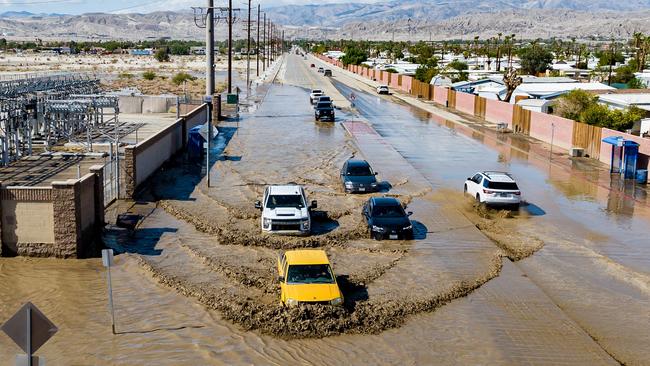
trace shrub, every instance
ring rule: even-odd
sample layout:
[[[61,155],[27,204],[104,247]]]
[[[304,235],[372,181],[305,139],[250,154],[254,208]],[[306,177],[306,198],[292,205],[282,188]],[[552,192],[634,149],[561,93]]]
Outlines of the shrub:
[[[145,71],[142,75],[143,79],[148,80],[154,80],[156,77],[156,73],[152,71]]]
[[[133,78],[133,74],[126,72],[121,72],[118,77],[121,79],[131,79]]]
[[[177,85],[179,85],[186,81],[191,81],[195,79],[194,77],[189,74],[185,72],[179,72],[172,78],[172,82]]]
[[[162,62],[168,62],[170,61],[170,57],[166,49],[162,48],[155,53],[155,57],[157,61]]]

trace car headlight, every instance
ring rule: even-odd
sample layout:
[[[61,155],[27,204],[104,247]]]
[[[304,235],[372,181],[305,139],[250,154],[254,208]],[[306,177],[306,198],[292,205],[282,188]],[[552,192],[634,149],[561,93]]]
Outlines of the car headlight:
[[[271,224],[271,219],[265,218],[263,220],[263,226],[264,228],[268,228]]]
[[[372,225],[372,231],[375,231],[382,232],[386,230],[385,228],[374,225]]]
[[[377,183],[371,183],[371,187],[373,187],[373,188],[377,186]]]
[[[341,305],[343,302],[343,298],[339,297],[337,298],[336,298],[330,301],[330,304],[333,305]]]
[[[409,225],[403,228],[403,230],[410,230],[414,227],[411,225],[413,224]]]
[[[310,224],[309,220],[306,220],[302,222],[302,226],[303,230],[309,230],[310,228]]]
[[[353,183],[348,181],[349,182],[345,182],[345,187],[348,188],[353,188]]]
[[[299,305],[299,301],[295,299],[288,298],[285,303],[286,303],[286,305],[291,307],[293,306],[297,306]]]

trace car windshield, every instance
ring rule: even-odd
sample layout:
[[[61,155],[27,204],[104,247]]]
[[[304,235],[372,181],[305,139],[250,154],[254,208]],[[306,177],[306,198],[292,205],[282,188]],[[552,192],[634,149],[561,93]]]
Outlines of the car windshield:
[[[514,182],[500,182],[488,181],[486,180],[487,184],[487,188],[501,190],[518,190],[518,185]]]
[[[323,92],[320,90],[312,90],[312,93],[315,94],[320,94]]]
[[[305,207],[303,200],[301,195],[270,195],[267,201],[266,207],[270,209],[281,208],[301,208]]]
[[[335,282],[329,265],[325,264],[315,264],[313,265],[290,265],[287,272],[287,283],[292,284],[317,284],[315,283],[331,284]]]
[[[332,99],[329,98],[331,97],[324,96],[320,97],[319,101],[322,102],[328,102]]]
[[[373,208],[372,215],[374,217],[404,217],[405,213],[403,209],[400,205],[389,205],[391,206],[385,205],[386,206],[376,206]]]
[[[320,102],[317,104],[317,108],[331,108],[332,106],[331,107],[331,102]]]
[[[372,171],[368,165],[359,165],[355,166],[348,166],[347,173],[348,176],[369,176],[373,175]]]

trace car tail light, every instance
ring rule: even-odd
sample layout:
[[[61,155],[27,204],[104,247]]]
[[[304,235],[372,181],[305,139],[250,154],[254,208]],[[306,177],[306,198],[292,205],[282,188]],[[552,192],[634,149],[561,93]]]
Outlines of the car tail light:
[[[494,194],[494,192],[490,190],[484,189],[483,188],[483,192],[486,194]]]
[[[519,196],[520,194],[521,196],[521,192],[520,191],[516,191],[515,193],[514,191],[514,194]]]

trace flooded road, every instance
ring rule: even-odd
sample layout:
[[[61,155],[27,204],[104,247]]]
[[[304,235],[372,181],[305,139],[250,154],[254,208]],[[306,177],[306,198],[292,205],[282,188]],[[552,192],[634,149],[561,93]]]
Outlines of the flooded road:
[[[439,190],[449,192],[450,201],[462,202],[462,184],[466,178],[481,170],[499,170],[512,172],[519,185],[527,202],[519,214],[518,230],[542,239],[546,245],[539,253],[516,264],[562,308],[621,362],[644,364],[650,357],[650,353],[640,350],[650,343],[650,318],[647,314],[650,307],[650,247],[648,239],[650,224],[650,211],[644,189],[640,189],[633,184],[621,185],[602,168],[594,169],[594,163],[577,158],[569,169],[533,153],[535,143],[516,138],[458,124],[393,99],[370,94],[336,81],[335,86],[346,96],[354,91],[357,96],[355,106],[361,117],[367,119],[375,129]],[[353,82],[341,76],[340,81]]]
[[[120,255],[114,273],[119,335],[111,336],[101,261],[0,259],[0,319],[6,318],[25,301],[33,300],[62,330],[38,352],[54,365],[315,364],[479,364],[614,365],[619,360],[642,365],[645,358],[643,307],[647,293],[604,277],[618,278],[621,273],[599,269],[580,261],[600,263],[598,257],[581,253],[569,236],[557,243],[544,231],[555,229],[549,208],[530,196],[531,202],[547,212],[521,221],[521,232],[545,238],[545,247],[530,257],[514,263],[469,220],[473,209],[459,195],[454,176],[472,174],[458,171],[459,162],[445,163],[450,172],[443,173],[431,162],[458,155],[446,150],[437,151],[425,138],[428,127],[462,140],[461,147],[482,152],[482,145],[413,115],[406,107],[386,102],[386,118],[373,129],[358,129],[350,136],[341,124],[354,115],[339,109],[336,123],[314,123],[307,88],[321,86],[333,95],[337,90],[310,70],[301,58],[288,56],[278,83],[267,88],[263,101],[238,121],[223,122],[210,173],[214,185],[205,187],[203,162],[179,157],[172,165],[157,174],[151,186],[129,209],[146,217],[133,237],[123,242],[131,254]],[[358,309],[313,314],[314,320],[280,310],[273,266],[278,248],[317,246],[327,250],[337,275],[346,276]],[[408,202],[419,231],[415,242],[377,242],[367,239],[360,225],[359,208],[368,195],[345,195],[340,191],[338,172],[341,162],[353,155],[367,158],[393,188],[388,192]],[[321,229],[311,238],[263,237],[259,231],[259,213],[252,207],[265,185],[289,182],[304,184],[310,197],[316,199],[327,220],[319,222]],[[627,322],[623,324],[614,310],[597,306],[612,305],[612,296],[623,296]],[[5,337],[0,337],[0,366],[18,351]],[[427,154],[406,151],[419,139]],[[497,160],[487,147],[480,158]],[[580,287],[574,283],[583,282],[587,291],[568,296]],[[535,231],[532,223],[550,217]],[[600,304],[584,301],[583,293],[597,300]],[[393,118],[404,126],[390,129]],[[572,235],[586,239],[582,228]],[[609,240],[594,233],[593,239]]]

